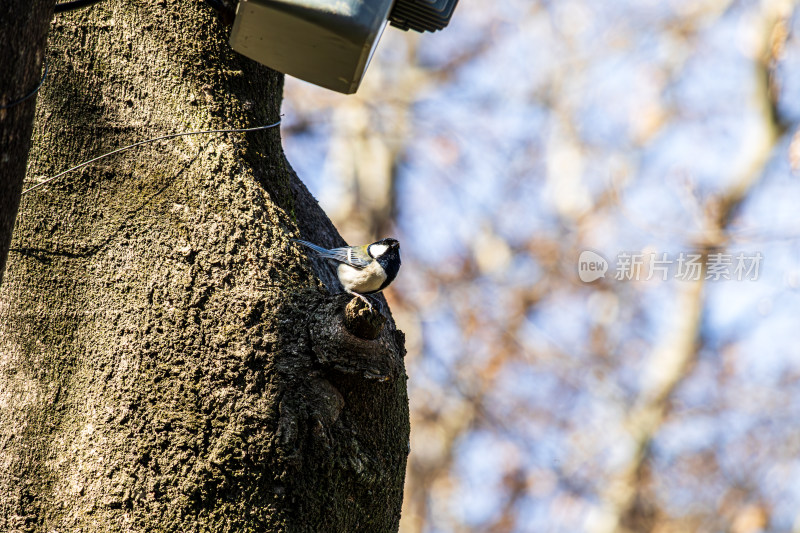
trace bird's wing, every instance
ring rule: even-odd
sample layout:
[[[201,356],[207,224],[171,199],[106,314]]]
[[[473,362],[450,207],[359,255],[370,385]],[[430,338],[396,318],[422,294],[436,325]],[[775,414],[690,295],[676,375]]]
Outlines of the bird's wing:
[[[309,248],[318,254],[321,258],[332,260],[340,263],[344,263],[359,269],[364,268],[370,264],[371,260],[370,256],[366,252],[365,247],[345,247],[330,249],[326,249],[307,241],[292,239]]]

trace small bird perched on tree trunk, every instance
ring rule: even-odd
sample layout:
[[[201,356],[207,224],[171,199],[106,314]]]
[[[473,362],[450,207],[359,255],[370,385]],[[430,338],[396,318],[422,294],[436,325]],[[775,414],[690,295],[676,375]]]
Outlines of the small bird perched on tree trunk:
[[[366,303],[371,311],[372,305],[365,295],[372,294],[382,291],[395,279],[401,265],[399,241],[392,238],[385,238],[368,245],[327,249],[306,241],[294,239],[293,240],[311,249],[319,256],[337,264],[337,276],[345,291],[360,299]]]

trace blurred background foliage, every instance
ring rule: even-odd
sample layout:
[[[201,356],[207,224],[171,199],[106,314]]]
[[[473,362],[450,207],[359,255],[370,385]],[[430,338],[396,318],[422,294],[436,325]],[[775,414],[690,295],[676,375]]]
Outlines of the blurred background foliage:
[[[393,235],[402,241],[403,270],[387,296],[398,324],[406,333],[412,432],[401,532],[800,532],[800,292],[800,10],[790,1],[674,0],[502,0],[487,2],[462,1],[446,31],[421,36],[388,29],[357,96],[342,96],[287,78],[283,136],[290,161],[351,245]],[[679,279],[645,275],[657,256],[746,253],[764,257],[756,280]],[[597,251],[611,262],[606,277],[584,284],[576,272],[582,250]],[[643,256],[637,279],[618,279],[614,261],[622,252]]]

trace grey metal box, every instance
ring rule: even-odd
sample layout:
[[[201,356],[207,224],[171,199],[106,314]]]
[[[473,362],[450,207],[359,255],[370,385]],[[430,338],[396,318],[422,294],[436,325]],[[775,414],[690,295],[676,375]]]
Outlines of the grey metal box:
[[[385,25],[394,0],[241,0],[238,5],[230,42],[234,50],[276,70],[342,93],[354,93],[359,86]]]

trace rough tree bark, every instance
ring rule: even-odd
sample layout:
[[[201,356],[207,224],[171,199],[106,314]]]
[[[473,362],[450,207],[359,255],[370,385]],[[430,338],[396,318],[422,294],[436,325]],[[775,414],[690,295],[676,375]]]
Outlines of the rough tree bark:
[[[239,134],[193,136],[147,145],[94,164],[23,196],[0,297],[0,531],[333,531],[395,531],[398,527],[409,430],[403,338],[390,319],[376,340],[357,339],[343,327],[342,310],[349,298],[327,294],[318,280],[333,283],[328,267],[311,261],[289,238],[301,236],[327,246],[343,241],[283,158],[278,129]],[[58,16],[51,25],[48,58],[51,73],[39,96],[28,177],[31,185],[73,164],[130,142],[181,131],[267,124],[278,120],[282,77],[230,51],[226,30],[202,3],[170,0],[107,1],[92,8]]]

